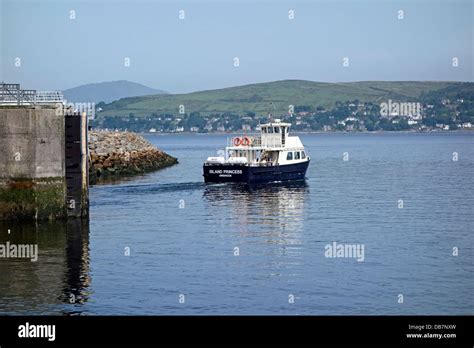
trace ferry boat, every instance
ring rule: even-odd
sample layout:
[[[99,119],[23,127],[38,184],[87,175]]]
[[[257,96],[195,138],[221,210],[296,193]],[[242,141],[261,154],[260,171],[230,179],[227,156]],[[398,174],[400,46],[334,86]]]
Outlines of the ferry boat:
[[[229,138],[227,146],[222,154],[216,157],[208,157],[203,166],[203,174],[205,183],[213,183],[234,182],[251,184],[256,183],[279,182],[298,180],[304,180],[311,158],[306,154],[305,149],[298,136],[289,136],[290,123],[285,123],[278,119],[265,124],[260,125],[260,135],[252,136],[241,136]]]

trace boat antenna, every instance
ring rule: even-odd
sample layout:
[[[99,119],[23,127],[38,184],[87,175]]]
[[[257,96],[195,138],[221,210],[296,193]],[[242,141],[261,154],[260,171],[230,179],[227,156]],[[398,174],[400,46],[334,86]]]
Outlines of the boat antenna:
[[[273,121],[273,115],[271,111],[268,115],[270,123],[271,122]],[[270,101],[270,103],[272,107],[273,111],[275,111],[276,110],[274,105],[273,101]]]

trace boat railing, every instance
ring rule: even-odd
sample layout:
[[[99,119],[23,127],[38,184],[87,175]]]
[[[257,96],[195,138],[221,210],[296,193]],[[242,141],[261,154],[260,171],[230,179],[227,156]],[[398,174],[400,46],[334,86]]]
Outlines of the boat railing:
[[[282,147],[281,139],[273,138],[263,138],[263,140],[261,136],[234,136],[236,137],[231,137],[227,139],[227,147],[235,147],[250,148],[254,147],[259,148],[275,148]],[[247,138],[248,142],[243,139]]]
[[[261,146],[265,148],[277,148],[282,147],[282,143],[281,138],[265,138],[261,139]]]
[[[249,166],[254,167],[268,167],[273,166],[276,164],[273,162],[269,161],[267,162],[257,162],[249,163]]]

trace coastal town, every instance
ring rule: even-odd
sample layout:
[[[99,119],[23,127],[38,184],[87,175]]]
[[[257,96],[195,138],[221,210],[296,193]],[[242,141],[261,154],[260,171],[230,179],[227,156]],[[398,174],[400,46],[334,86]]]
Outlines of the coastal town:
[[[473,99],[459,98],[432,98],[423,102],[401,102],[389,100],[378,103],[357,101],[336,102],[333,108],[316,107],[309,105],[289,105],[287,113],[271,115],[293,124],[293,130],[304,132],[336,132],[397,131],[439,131],[472,130],[474,122]],[[166,113],[162,114],[154,113],[144,117],[131,113],[127,116],[100,116],[101,109],[99,103],[97,111],[98,118],[92,121],[94,127],[105,129],[155,133],[215,133],[259,131],[259,125],[268,119],[269,114],[250,112],[242,114],[228,112],[207,114],[196,111],[188,113]]]

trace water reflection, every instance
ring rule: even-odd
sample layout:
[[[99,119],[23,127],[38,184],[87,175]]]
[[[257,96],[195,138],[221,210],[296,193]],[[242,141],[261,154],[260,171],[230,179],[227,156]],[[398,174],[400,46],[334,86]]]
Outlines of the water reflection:
[[[0,257],[0,314],[70,314],[79,313],[81,304],[87,301],[89,297],[88,289],[91,281],[89,267],[89,222],[78,219],[74,219],[64,222],[21,223],[0,221],[0,244],[4,246],[9,245],[37,245],[38,251],[38,261],[32,262],[30,258],[8,257]]]
[[[305,203],[310,189],[305,182],[297,182],[255,186],[229,185],[206,185],[203,195],[209,205],[209,210],[222,208],[226,210],[229,217],[225,223],[229,223],[242,237],[258,237],[266,243],[283,245],[302,245],[301,237],[304,229],[305,209]]]

